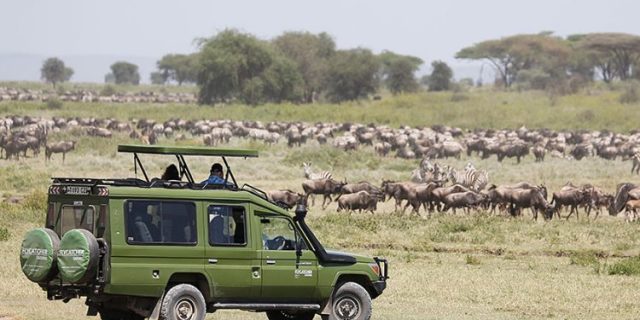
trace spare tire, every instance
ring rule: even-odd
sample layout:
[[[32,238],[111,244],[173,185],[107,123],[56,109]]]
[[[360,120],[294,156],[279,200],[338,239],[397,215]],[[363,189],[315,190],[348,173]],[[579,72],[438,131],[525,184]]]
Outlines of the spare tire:
[[[85,283],[95,278],[99,260],[99,248],[97,240],[92,233],[84,229],[72,229],[64,234],[60,243],[60,248],[57,255],[57,262],[62,280],[72,283]]]
[[[26,233],[21,246],[20,261],[22,270],[28,279],[34,282],[46,282],[54,278],[57,272],[56,261],[57,252],[60,245],[60,240],[57,234],[52,229],[39,228],[33,229]]]

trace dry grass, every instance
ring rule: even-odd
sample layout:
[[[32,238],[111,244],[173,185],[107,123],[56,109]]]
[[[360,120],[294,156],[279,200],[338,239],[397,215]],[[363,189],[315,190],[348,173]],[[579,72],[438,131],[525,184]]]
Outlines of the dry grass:
[[[618,270],[636,270],[636,260],[625,258],[639,255],[640,234],[637,225],[624,223],[621,218],[604,216],[593,222],[582,215],[579,221],[531,221],[530,215],[515,219],[478,213],[467,216],[436,215],[432,217],[394,213],[392,202],[381,204],[376,215],[335,213],[335,203],[323,211],[317,205],[310,210],[309,221],[327,247],[371,255],[385,255],[392,264],[388,290],[374,302],[374,319],[635,319],[640,312],[640,302],[637,298],[640,276],[610,275]],[[69,155],[63,165],[59,156],[46,165],[42,157],[9,162],[0,160],[0,192],[3,196],[14,195],[27,196],[24,205],[0,204],[0,228],[8,231],[6,240],[0,240],[0,317],[15,319],[84,319],[85,308],[82,301],[75,300],[67,304],[47,301],[45,293],[24,277],[19,269],[18,252],[22,235],[29,229],[40,225],[45,213],[41,205],[51,176],[123,177],[132,175],[131,156],[116,154],[116,144],[131,141],[119,134],[112,139],[80,138],[77,152]],[[351,154],[311,143],[300,148],[288,149],[283,142],[273,148],[232,138],[231,146],[261,149],[261,158],[254,160],[233,160],[231,164],[240,182],[247,182],[265,189],[288,188],[299,190],[302,177],[301,161],[312,160],[316,169],[331,170],[337,178],[352,181],[366,180],[378,184],[384,179],[405,180],[418,161],[376,157],[369,146]],[[527,181],[546,184],[552,192],[569,180],[576,184],[591,183],[611,191],[618,182],[638,180],[629,173],[630,163],[592,159],[575,162],[553,159],[537,164],[530,157],[518,166],[511,159],[499,164],[495,159],[483,160],[473,158],[474,165],[489,170],[492,182],[497,184]],[[143,160],[152,176],[157,176],[174,159],[146,155]],[[259,314],[226,311],[210,315],[207,319],[265,319]],[[195,157],[188,159],[196,177],[205,178],[212,159]],[[453,166],[462,167],[468,159],[444,161]],[[180,143],[199,144],[199,138]]]

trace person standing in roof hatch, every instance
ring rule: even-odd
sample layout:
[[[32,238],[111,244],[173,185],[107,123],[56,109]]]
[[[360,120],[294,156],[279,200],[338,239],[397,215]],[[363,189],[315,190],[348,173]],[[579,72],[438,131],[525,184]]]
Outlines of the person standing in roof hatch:
[[[202,180],[202,184],[209,185],[225,185],[225,179],[223,177],[223,168],[221,164],[219,163],[214,163],[211,168],[209,178],[203,181]],[[226,182],[227,187],[228,186],[232,186],[233,184],[229,182]]]

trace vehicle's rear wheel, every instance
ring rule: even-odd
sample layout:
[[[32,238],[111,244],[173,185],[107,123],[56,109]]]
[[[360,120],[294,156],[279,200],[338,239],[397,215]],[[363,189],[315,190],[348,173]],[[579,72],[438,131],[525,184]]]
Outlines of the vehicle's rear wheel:
[[[289,311],[279,310],[277,311],[269,311],[266,313],[269,320],[311,320],[315,317],[315,312],[311,311]]]
[[[372,308],[371,298],[368,292],[360,285],[354,282],[346,282],[340,286],[334,294],[331,309],[331,314],[329,317],[330,320],[368,320],[371,318]]]
[[[104,309],[99,311],[101,320],[142,320],[145,318],[141,316],[134,313],[130,311],[117,310],[113,309]]]
[[[206,304],[201,292],[194,286],[187,284],[181,284],[173,287],[167,292],[162,302],[160,313],[160,320],[204,320],[206,313]]]

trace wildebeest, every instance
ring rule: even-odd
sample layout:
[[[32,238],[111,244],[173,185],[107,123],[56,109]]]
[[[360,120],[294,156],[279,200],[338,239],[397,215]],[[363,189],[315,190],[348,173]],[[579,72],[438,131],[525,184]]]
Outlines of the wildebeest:
[[[380,194],[371,194],[365,190],[354,193],[348,194],[343,194],[339,195],[337,199],[338,205],[337,211],[345,210],[349,212],[351,211],[358,210],[361,212],[362,210],[369,211],[373,214],[377,207],[377,203],[380,199]]]
[[[449,195],[454,193],[467,192],[471,190],[461,185],[457,184],[452,186],[446,187],[438,187],[433,189],[431,193],[432,195],[432,200],[436,206],[439,211],[441,210],[440,204],[444,202],[445,197]]]
[[[638,216],[638,212],[637,211],[640,207],[640,200],[630,200],[626,202],[625,207],[626,218],[627,222],[632,222],[636,220]]]
[[[410,201],[415,199],[415,190],[416,184],[412,182],[397,182],[385,180],[382,184],[381,188],[387,200],[393,198],[394,198],[395,202],[395,210],[397,213],[398,208],[402,206],[402,201],[407,200],[408,202],[402,210],[403,214],[409,205],[412,205],[413,211],[417,213],[420,205],[417,201]]]
[[[588,191],[584,189],[580,188],[573,188],[568,186],[564,189],[553,193],[551,204],[553,204],[558,218],[560,218],[560,211],[563,206],[570,206],[570,212],[566,219],[568,220],[573,212],[575,211],[577,219],[579,219],[578,212],[578,206],[585,203],[588,198]]]
[[[530,188],[528,189],[511,189],[506,193],[506,197],[510,205],[510,210],[512,215],[516,215],[522,208],[531,208],[533,215],[533,219],[537,220],[538,210],[543,211],[543,213],[545,220],[550,220],[553,216],[553,206],[546,201],[540,189],[534,188]]]
[[[485,199],[485,195],[471,191],[465,192],[453,193],[446,196],[442,201],[444,204],[444,208],[441,210],[444,212],[448,211],[450,208],[453,209],[453,214],[456,215],[456,208],[462,208],[466,209],[468,214],[470,208],[476,206],[481,203]]]
[[[51,160],[51,155],[54,153],[62,153],[63,155],[63,164],[64,162],[67,151],[68,152],[75,149],[76,141],[61,141],[56,143],[48,144],[45,147],[45,160]]]
[[[333,201],[330,195],[340,193],[341,188],[347,183],[343,182],[340,182],[330,178],[328,179],[324,178],[324,179],[307,180],[302,183],[302,187],[305,193],[305,199],[308,199],[309,196],[313,194],[323,194],[323,201],[322,208],[324,209],[327,205]],[[312,205],[314,205],[314,200],[312,200]],[[327,198],[330,202],[326,203]]]
[[[297,204],[304,199],[304,195],[295,192],[291,190],[275,190],[267,192],[268,198],[272,201],[280,204],[289,209],[293,208]]]

